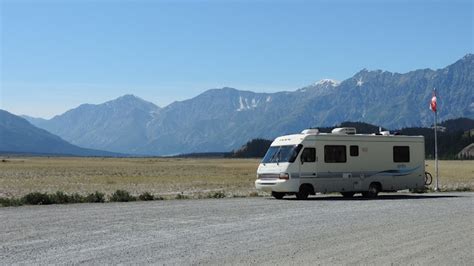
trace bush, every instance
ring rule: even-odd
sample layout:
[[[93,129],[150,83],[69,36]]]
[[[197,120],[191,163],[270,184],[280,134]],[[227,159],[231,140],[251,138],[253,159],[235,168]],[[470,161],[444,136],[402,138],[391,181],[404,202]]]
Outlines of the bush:
[[[69,196],[70,203],[82,203],[86,202],[86,197],[83,196],[77,193],[74,193]]]
[[[208,194],[208,198],[225,198],[226,196],[224,192],[222,192],[218,191],[220,192],[216,192],[210,193]]]
[[[66,194],[61,191],[58,191],[54,194],[49,195],[50,200],[52,204],[60,204],[71,203],[70,197]]]
[[[105,194],[97,191],[94,193],[90,193],[90,194],[86,196],[84,201],[90,203],[101,203],[105,202]]]
[[[46,205],[51,204],[53,203],[51,199],[50,195],[49,195],[45,193],[35,192],[25,195],[22,199],[22,200],[25,204],[36,205]]]
[[[132,196],[128,191],[122,190],[118,190],[112,194],[110,198],[110,201],[115,202],[124,202],[135,201],[136,199],[136,197]]]
[[[5,206],[3,207],[18,206],[22,206],[24,204],[22,200],[21,199],[13,198],[0,198],[0,205]]]
[[[145,201],[150,201],[155,199],[155,197],[151,194],[149,192],[145,192],[141,194],[140,194],[138,198],[140,199],[138,200]]]

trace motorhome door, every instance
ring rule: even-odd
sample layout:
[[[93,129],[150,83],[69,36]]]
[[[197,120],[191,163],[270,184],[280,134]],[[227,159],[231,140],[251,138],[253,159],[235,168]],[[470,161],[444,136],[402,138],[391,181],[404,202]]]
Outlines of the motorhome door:
[[[305,147],[302,152],[300,158],[300,177],[301,179],[306,178],[313,178],[317,177],[316,160],[316,148],[314,147]]]

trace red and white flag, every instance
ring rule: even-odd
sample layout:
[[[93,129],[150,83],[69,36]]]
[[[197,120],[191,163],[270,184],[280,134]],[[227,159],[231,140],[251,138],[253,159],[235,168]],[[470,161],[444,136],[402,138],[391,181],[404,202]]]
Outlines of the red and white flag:
[[[437,112],[437,99],[436,92],[434,89],[433,94],[433,96],[430,103],[430,110],[434,111],[432,112]]]

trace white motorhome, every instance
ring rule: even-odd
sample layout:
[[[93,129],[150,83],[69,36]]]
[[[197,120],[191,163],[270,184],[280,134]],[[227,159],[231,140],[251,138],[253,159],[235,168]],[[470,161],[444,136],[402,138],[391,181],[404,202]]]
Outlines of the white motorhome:
[[[316,129],[308,129],[299,134],[282,136],[275,139],[258,167],[255,185],[257,189],[271,192],[275,198],[280,199],[287,195],[295,195],[299,200],[318,193],[340,192],[344,197],[351,197],[356,193],[361,193],[366,197],[376,197],[379,192],[386,191],[394,191],[407,189],[420,190],[425,188],[425,165],[424,140],[423,136],[410,136],[392,135],[387,131],[374,134],[356,134],[355,128],[336,128],[330,133],[321,133]]]

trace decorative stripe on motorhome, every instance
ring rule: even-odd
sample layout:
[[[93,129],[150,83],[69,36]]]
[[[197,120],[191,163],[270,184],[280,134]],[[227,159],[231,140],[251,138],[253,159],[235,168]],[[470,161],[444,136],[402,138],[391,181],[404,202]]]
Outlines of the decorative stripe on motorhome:
[[[380,171],[370,171],[348,172],[349,171],[343,172],[317,172],[315,176],[312,172],[291,173],[291,178],[343,178],[343,174],[350,174],[352,178],[365,178],[379,176],[404,176],[408,175],[412,173],[416,170],[420,168],[420,166],[408,169],[392,169]]]

